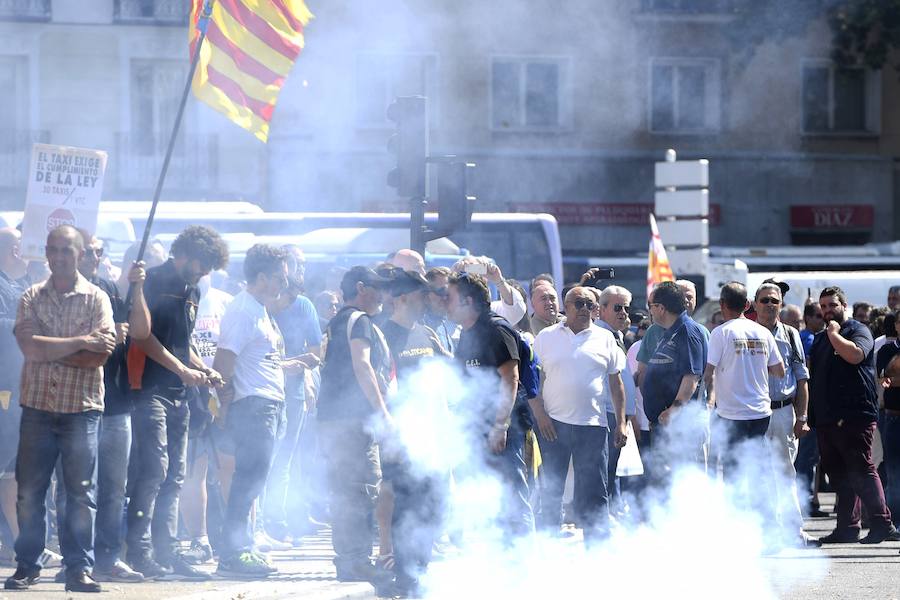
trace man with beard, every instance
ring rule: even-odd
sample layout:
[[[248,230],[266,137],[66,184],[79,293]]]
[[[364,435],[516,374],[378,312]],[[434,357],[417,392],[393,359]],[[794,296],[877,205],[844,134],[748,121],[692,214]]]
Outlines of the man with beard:
[[[157,578],[172,572],[191,579],[204,580],[210,577],[191,566],[178,552],[177,528],[178,500],[186,470],[189,415],[187,388],[191,386],[222,385],[221,377],[204,363],[192,347],[191,340],[199,302],[198,280],[212,270],[224,268],[228,258],[227,246],[218,233],[204,226],[190,226],[172,242],[170,259],[163,264],[148,271],[144,291],[151,316],[151,335],[144,340],[136,340],[129,350],[128,362],[129,378],[136,399],[132,418],[135,443],[132,457],[130,497],[127,516],[127,558],[131,567],[148,578]]]
[[[835,531],[819,540],[824,543],[839,543],[856,542],[875,544],[885,541],[900,541],[900,533],[893,525],[880,478],[872,458],[872,446],[878,412],[875,385],[874,343],[869,327],[848,317],[846,296],[839,287],[833,286],[821,290],[819,303],[826,326],[824,331],[816,335],[810,351],[810,423],[816,430],[822,465],[837,494],[836,511],[837,521]],[[867,537],[860,539],[861,517],[860,501],[866,506],[871,526]]]

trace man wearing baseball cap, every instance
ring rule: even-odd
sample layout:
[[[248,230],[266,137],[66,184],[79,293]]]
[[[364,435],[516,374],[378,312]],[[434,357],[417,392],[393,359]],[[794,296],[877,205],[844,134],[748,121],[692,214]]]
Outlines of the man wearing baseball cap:
[[[331,493],[332,539],[338,581],[375,581],[376,571],[369,558],[372,548],[371,515],[380,485],[381,472],[378,448],[373,425],[392,428],[392,419],[385,402],[385,395],[391,382],[391,357],[382,333],[372,319],[382,309],[382,291],[390,281],[366,267],[356,265],[344,274],[340,285],[345,305],[330,322],[326,331],[328,339],[321,375],[321,384],[318,401],[319,438],[326,461],[327,478]]]

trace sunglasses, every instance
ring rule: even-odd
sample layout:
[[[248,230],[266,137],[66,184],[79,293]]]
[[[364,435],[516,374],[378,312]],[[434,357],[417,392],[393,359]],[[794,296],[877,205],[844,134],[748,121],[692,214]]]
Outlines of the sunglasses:
[[[627,312],[627,311],[630,307],[629,305],[621,304],[614,304],[613,306],[614,312]]]
[[[593,301],[582,299],[575,299],[573,304],[577,310],[582,310],[580,309],[587,308],[588,310],[592,310],[597,306]]]
[[[103,246],[98,248],[88,248],[88,251],[92,253],[95,256],[99,258],[103,256],[104,254],[104,250]]]
[[[764,304],[771,304],[778,305],[782,302],[778,299],[769,297],[765,297],[767,298],[762,298],[758,300],[759,303]]]

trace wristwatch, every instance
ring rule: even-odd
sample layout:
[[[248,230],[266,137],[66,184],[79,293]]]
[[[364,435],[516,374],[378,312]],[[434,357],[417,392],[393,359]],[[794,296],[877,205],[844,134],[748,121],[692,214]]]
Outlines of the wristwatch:
[[[797,417],[797,421],[803,423],[809,422],[808,421],[808,417],[807,415],[804,415]]]

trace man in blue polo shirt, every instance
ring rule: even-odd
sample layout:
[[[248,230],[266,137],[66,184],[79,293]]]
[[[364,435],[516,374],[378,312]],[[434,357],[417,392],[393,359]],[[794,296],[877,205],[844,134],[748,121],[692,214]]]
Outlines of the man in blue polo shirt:
[[[900,541],[900,533],[893,525],[880,478],[872,458],[872,446],[878,413],[875,385],[874,341],[868,327],[847,316],[846,294],[838,287],[834,286],[821,290],[819,303],[826,326],[824,331],[816,335],[810,351],[810,424],[816,428],[822,465],[837,494],[836,510],[837,520],[835,531],[820,539],[823,543],[839,543],[856,542],[875,544],[884,541]],[[871,527],[867,537],[860,539],[861,502],[866,506]]]
[[[705,427],[700,427],[699,420],[692,424],[680,414],[688,402],[693,400],[699,405],[699,383],[707,361],[707,340],[699,325],[690,318],[685,308],[685,298],[683,290],[673,282],[662,282],[654,289],[648,303],[653,321],[665,330],[649,360],[641,385],[645,411],[651,424],[650,447],[654,450],[645,462],[645,471],[652,480],[660,475],[664,463],[671,463],[671,457],[661,455],[660,449],[676,430],[672,425],[677,423],[679,436],[689,435],[691,447],[696,441],[696,452],[686,458],[695,460],[702,465],[705,461],[704,446],[706,438]],[[698,407],[705,412],[706,407]]]

